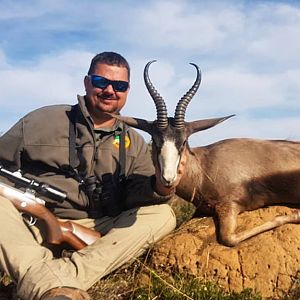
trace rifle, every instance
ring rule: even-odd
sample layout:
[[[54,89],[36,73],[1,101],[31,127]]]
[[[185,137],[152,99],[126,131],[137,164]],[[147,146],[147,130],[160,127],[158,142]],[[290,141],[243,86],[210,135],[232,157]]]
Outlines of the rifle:
[[[101,237],[100,233],[76,223],[69,221],[59,221],[52,212],[49,211],[45,206],[45,201],[35,195],[36,190],[45,195],[51,195],[56,199],[62,202],[66,198],[66,194],[60,190],[55,188],[52,186],[36,181],[22,176],[20,172],[11,172],[5,169],[0,164],[0,174],[11,179],[15,182],[25,185],[27,188],[25,192],[1,182],[0,183],[0,195],[10,200],[17,209],[21,212],[41,220],[45,223],[47,231],[47,242],[56,245],[66,242],[76,250],[80,250],[86,246],[91,244]],[[31,219],[30,225],[34,224]]]

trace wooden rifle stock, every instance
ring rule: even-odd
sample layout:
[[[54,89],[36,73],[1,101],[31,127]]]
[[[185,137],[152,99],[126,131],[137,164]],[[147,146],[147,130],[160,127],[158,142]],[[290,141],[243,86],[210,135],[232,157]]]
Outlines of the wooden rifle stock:
[[[68,221],[62,222],[58,221],[63,237],[63,242],[65,242],[72,246],[75,250],[79,250],[90,244],[94,243],[95,241],[101,237],[101,236],[100,232],[90,229],[84,226],[74,222]]]
[[[58,221],[54,214],[49,211],[45,206],[45,201],[28,192],[23,192],[4,183],[0,182],[0,195],[10,200],[19,211],[41,220],[45,222],[47,233],[47,242],[53,244],[58,245],[65,242],[67,243],[76,250],[80,250],[86,246],[91,244],[101,237],[100,233],[76,223],[69,221],[64,222]]]

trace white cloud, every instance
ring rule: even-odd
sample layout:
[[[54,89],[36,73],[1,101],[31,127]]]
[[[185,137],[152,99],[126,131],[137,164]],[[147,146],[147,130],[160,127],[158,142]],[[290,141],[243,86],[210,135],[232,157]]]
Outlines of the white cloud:
[[[248,47],[248,53],[262,59],[262,60],[273,61],[280,65],[288,63],[291,63],[299,65],[298,59],[300,48],[300,43],[299,39],[300,33],[300,9],[299,7],[281,3],[275,4],[271,4],[258,6],[255,11],[250,14],[247,25],[249,25],[251,36]]]
[[[84,94],[83,78],[88,68],[87,61],[88,63],[94,54],[87,52],[68,51],[55,56],[44,57],[33,66],[17,66],[9,65],[5,59],[3,59],[3,67],[0,71],[1,93],[0,103],[3,111],[17,112],[17,114],[24,113],[30,110],[41,106],[59,103],[75,103],[77,93]]]
[[[143,2],[130,0],[102,2],[92,0],[87,3],[83,1],[55,0],[33,1],[0,1],[0,34],[12,27],[16,37],[5,36],[0,45],[0,74],[1,90],[0,105],[1,130],[6,129],[20,117],[32,109],[45,105],[59,103],[74,103],[76,94],[84,92],[83,79],[95,50],[114,50],[123,54],[128,58],[132,68],[131,91],[124,114],[146,118],[152,120],[156,117],[155,106],[144,85],[142,75],[144,66],[148,59],[159,59],[149,69],[150,78],[160,94],[164,97],[171,117],[177,102],[195,81],[195,70],[188,64],[191,60],[199,65],[203,73],[203,79],[200,89],[188,107],[186,115],[187,120],[191,120],[237,113],[237,117],[208,131],[197,134],[197,138],[208,141],[231,136],[250,136],[282,138],[291,137],[300,138],[297,132],[299,122],[295,112],[300,111],[300,67],[299,63],[300,41],[300,10],[297,4],[280,2],[216,1],[168,0]],[[256,112],[272,111],[274,107],[278,110],[283,109],[281,117],[264,119],[256,117]],[[30,51],[38,48],[44,37],[48,48],[36,53]],[[22,40],[30,47],[25,60],[22,56]],[[10,49],[18,49],[20,57],[11,57]],[[38,32],[37,37],[31,38],[31,32]],[[7,27],[1,26],[1,22],[11,25]],[[92,38],[86,40],[86,35]],[[19,20],[23,20],[20,27]]]
[[[229,36],[233,36],[242,31],[244,15],[237,9],[231,6],[228,8],[208,8],[202,1],[200,5],[189,1],[153,1],[149,4],[142,7],[133,8],[132,14],[128,15],[125,14],[121,16],[122,22],[126,23],[125,34],[126,39],[130,39],[136,43],[143,47],[158,48],[168,48],[171,50],[196,50],[201,53],[213,50],[222,46]],[[118,24],[109,24],[117,31]],[[141,36],[147,37],[141,40]]]
[[[32,1],[27,1],[26,5],[23,5],[26,3],[21,3],[20,1],[16,1],[2,0],[0,3],[0,9],[1,11],[0,20],[8,20],[18,18],[30,18],[38,16],[42,13],[41,12],[38,5],[34,5],[34,10],[30,4],[39,4],[37,3],[32,3]]]
[[[0,67],[1,69],[5,69],[9,67],[7,63],[6,54],[5,56],[4,50],[3,52],[0,48]]]
[[[189,144],[193,147],[205,145],[216,142],[220,140],[231,138],[247,138],[270,139],[299,140],[300,140],[300,133],[298,129],[300,126],[300,118],[280,118],[275,120],[273,119],[249,119],[237,116],[236,116],[210,129],[196,133],[190,137]]]
[[[300,70],[287,70],[281,74],[276,73],[262,74],[234,68],[228,69],[217,68],[211,70],[203,71],[201,86],[191,102],[187,110],[187,116],[192,119],[200,118],[209,114],[218,113],[244,113],[256,109],[272,109],[272,107],[286,106],[292,109],[296,108],[300,109],[300,103],[298,100],[300,93]],[[189,67],[183,66],[176,68],[166,63],[159,69],[160,64],[158,61],[156,66],[152,64],[149,71],[152,82],[167,104],[170,116],[172,115],[178,100],[181,98],[192,85],[195,79],[195,71]],[[137,75],[133,80],[134,84],[131,92],[131,96],[137,98],[143,93],[147,98],[146,90],[142,81],[142,68],[141,68]],[[133,102],[131,111],[135,111]],[[182,71],[182,75],[177,73]]]
[[[216,69],[204,75],[201,99],[209,99],[210,103],[213,103],[215,110],[234,110],[237,112],[242,112],[246,110],[261,107],[280,104],[283,99],[283,92],[282,87],[279,83],[280,81],[277,74],[260,74],[248,72],[236,69]]]
[[[233,59],[236,64],[254,68],[258,66],[270,69],[279,67],[284,68],[286,63],[299,65],[298,55],[300,48],[300,8],[294,4],[287,4],[280,2],[243,2],[227,1],[223,4],[214,2],[198,1],[170,1],[153,1],[132,7],[130,14],[119,14],[120,23],[126,24],[121,33],[119,23],[110,23],[110,15],[103,16],[106,28],[120,39],[141,49],[147,54],[161,55],[175,61],[189,57],[195,57],[202,60],[210,60],[214,63],[227,66]]]

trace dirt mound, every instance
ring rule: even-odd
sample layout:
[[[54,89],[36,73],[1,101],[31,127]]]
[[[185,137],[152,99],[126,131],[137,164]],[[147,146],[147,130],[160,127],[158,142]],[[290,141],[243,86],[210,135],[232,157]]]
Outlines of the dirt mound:
[[[300,269],[300,225],[288,224],[264,233],[243,242],[237,246],[232,248],[221,245],[216,241],[215,228],[212,218],[203,218],[201,219],[193,219],[184,224],[180,228],[156,245],[153,251],[152,261],[154,268],[166,271],[173,269],[185,271],[210,281],[215,281],[226,290],[230,292],[239,292],[246,288],[250,288],[261,293],[262,297],[278,297],[287,292],[299,278],[298,273]],[[277,215],[291,213],[292,209],[277,206],[244,213],[238,217],[238,231],[255,226],[273,218]]]

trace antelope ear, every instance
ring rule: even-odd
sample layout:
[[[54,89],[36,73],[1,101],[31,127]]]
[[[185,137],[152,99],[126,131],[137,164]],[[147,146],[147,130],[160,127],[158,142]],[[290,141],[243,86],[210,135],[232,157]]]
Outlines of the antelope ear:
[[[123,122],[129,126],[142,130],[150,134],[151,136],[153,129],[153,122],[148,121],[143,119],[136,118],[123,116],[110,113],[108,114],[117,119]]]
[[[187,135],[189,136],[196,132],[208,129],[215,126],[220,123],[236,115],[233,115],[235,114],[231,115],[220,118],[207,119],[190,122],[186,122]]]

